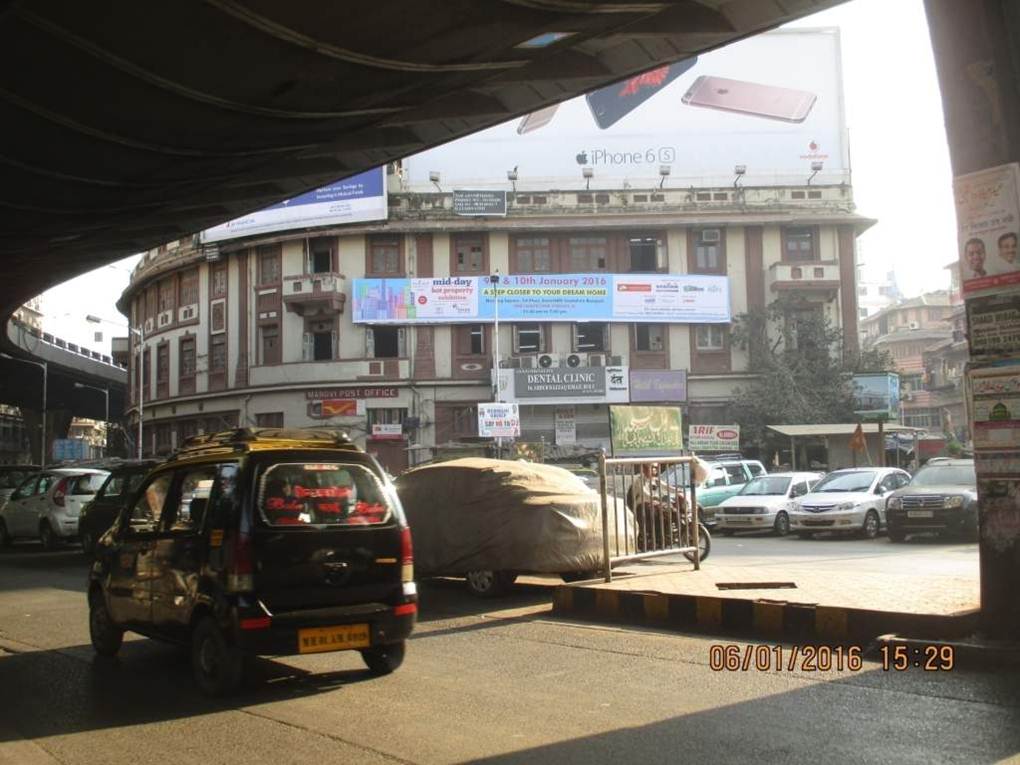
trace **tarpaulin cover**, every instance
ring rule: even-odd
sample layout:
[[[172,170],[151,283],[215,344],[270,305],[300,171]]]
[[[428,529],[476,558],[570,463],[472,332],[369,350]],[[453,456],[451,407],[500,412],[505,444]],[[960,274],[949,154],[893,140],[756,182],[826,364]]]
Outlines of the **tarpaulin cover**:
[[[397,479],[396,486],[412,530],[415,571],[424,575],[461,575],[474,570],[555,573],[596,570],[602,566],[601,497],[568,471],[551,465],[477,458],[465,458],[409,470]],[[633,535],[633,516],[619,499],[610,507],[610,524],[624,524]]]

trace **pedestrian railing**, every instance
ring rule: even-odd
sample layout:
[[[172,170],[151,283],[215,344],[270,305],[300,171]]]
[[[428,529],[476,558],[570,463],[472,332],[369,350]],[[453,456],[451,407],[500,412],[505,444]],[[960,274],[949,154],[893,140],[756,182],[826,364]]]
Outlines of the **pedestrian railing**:
[[[696,507],[694,457],[648,458],[610,458],[602,454],[599,460],[599,469],[602,518],[604,577],[607,583],[612,580],[611,567],[624,562],[681,553],[693,563],[695,570],[700,568],[699,526],[692,508]]]

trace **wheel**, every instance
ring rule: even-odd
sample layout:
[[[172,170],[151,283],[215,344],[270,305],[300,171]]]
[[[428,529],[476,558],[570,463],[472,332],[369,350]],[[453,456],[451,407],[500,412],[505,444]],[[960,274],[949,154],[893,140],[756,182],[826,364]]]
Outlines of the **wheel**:
[[[360,651],[363,660],[372,674],[378,676],[386,675],[391,673],[401,666],[405,655],[405,641],[364,649]]]
[[[9,533],[7,529],[6,524],[3,519],[0,519],[0,547],[9,547],[13,542],[13,538]]]
[[[192,663],[193,673],[196,683],[203,692],[211,696],[220,696],[229,694],[239,687],[243,674],[243,654],[235,647],[230,645],[226,637],[213,618],[208,616],[201,619],[192,633]]]
[[[734,536],[735,532],[734,530],[730,529],[722,529],[721,534],[726,537],[730,537]]]
[[[123,630],[117,627],[110,616],[104,599],[100,593],[93,593],[89,599],[89,629],[92,646],[98,655],[104,657],[114,657],[118,652],[123,642]]]
[[[479,570],[466,573],[467,586],[470,593],[478,597],[485,598],[496,597],[503,594],[513,583],[516,579],[516,575],[509,572],[486,570]]]
[[[784,511],[780,511],[777,515],[773,527],[773,531],[776,536],[783,537],[788,535],[790,531],[790,523],[788,514]]]
[[[95,551],[96,540],[90,531],[82,531],[80,535],[80,539],[83,552],[87,557],[92,557]]]
[[[813,532],[808,532],[800,531],[796,532],[796,536],[800,539],[812,539],[814,535]]]
[[[698,536],[699,560],[704,561],[709,556],[711,549],[711,536],[708,530],[703,524],[699,522],[698,527]],[[684,553],[685,557],[693,563],[695,557],[690,553]]]
[[[897,529],[889,528],[887,532],[890,542],[897,543],[901,543],[905,541],[906,537],[906,533],[902,529]]]
[[[56,550],[59,545],[59,539],[53,530],[52,527],[48,521],[44,521],[40,524],[39,533],[39,537],[44,549],[50,551]]]
[[[867,511],[860,533],[865,539],[872,539],[876,538],[879,532],[879,518],[877,512],[873,510]]]
[[[574,571],[560,574],[563,581],[568,583],[588,580],[599,578],[603,573],[599,571]]]

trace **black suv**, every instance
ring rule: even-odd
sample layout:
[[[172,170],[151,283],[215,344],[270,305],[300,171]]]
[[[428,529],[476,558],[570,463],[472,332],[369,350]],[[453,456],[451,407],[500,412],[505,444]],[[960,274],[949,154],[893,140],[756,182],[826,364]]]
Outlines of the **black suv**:
[[[889,540],[893,542],[904,542],[908,533],[934,531],[944,535],[956,534],[976,540],[978,532],[978,509],[975,465],[973,459],[934,458],[919,470],[909,483],[887,496],[886,517]]]
[[[111,528],[121,513],[133,498],[135,492],[143,479],[159,462],[154,460],[140,460],[123,462],[111,468],[111,472],[92,500],[83,507],[79,517],[78,532],[84,553],[89,557],[93,554],[98,540]]]
[[[97,545],[89,580],[90,634],[95,651],[106,657],[117,653],[125,630],[190,645],[195,680],[204,692],[215,695],[231,692],[241,683],[245,655],[286,655],[357,649],[372,673],[385,675],[400,666],[417,614],[410,532],[394,488],[377,462],[341,434],[325,430],[245,429],[192,438],[168,461],[150,473],[107,535]]]

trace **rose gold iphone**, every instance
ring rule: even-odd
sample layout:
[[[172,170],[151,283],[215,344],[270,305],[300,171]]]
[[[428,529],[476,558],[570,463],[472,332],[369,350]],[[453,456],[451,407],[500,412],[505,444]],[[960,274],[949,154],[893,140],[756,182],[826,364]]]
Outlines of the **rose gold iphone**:
[[[739,113],[796,123],[803,122],[810,112],[816,100],[816,95],[810,92],[712,76],[699,76],[681,99],[685,104]]]

